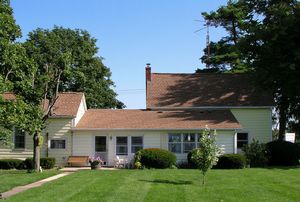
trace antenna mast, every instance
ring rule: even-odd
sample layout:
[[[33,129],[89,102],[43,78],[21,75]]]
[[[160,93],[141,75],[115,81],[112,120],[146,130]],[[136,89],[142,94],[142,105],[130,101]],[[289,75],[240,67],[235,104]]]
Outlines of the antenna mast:
[[[209,68],[210,52],[210,40],[209,33],[210,35],[209,30],[210,23],[209,20],[207,20],[205,25],[207,30],[206,40],[207,52],[207,57],[206,68]]]

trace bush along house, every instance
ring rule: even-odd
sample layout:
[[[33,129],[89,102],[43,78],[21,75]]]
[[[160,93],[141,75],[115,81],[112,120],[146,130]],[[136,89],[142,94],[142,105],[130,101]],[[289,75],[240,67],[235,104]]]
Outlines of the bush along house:
[[[44,142],[41,153],[42,157],[56,157],[56,165],[66,165],[70,156],[100,156],[106,165],[113,166],[116,158],[127,160],[133,159],[134,153],[143,148],[161,148],[175,153],[178,161],[186,161],[187,153],[195,148],[200,147],[198,141],[202,131],[206,126],[217,131],[217,142],[223,149],[225,153],[239,153],[242,146],[249,143],[254,138],[263,143],[272,141],[272,120],[271,116],[273,103],[272,94],[255,88],[250,81],[249,74],[228,74],[206,73],[182,74],[158,73],[152,73],[150,65],[146,66],[146,109],[135,110],[127,109],[87,109],[84,94],[76,92],[60,93],[58,98],[53,108],[53,115],[49,120],[44,133]],[[32,137],[15,129],[14,142],[14,148],[0,148],[0,158],[24,158],[32,156]],[[13,95],[6,93],[3,98],[10,99]]]

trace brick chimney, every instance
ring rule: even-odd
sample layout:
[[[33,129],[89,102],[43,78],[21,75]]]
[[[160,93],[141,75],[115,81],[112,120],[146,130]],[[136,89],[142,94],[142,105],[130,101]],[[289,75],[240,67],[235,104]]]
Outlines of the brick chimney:
[[[150,65],[152,64],[148,63],[147,62],[145,70],[146,74],[146,82],[149,81],[151,81],[151,69]]]

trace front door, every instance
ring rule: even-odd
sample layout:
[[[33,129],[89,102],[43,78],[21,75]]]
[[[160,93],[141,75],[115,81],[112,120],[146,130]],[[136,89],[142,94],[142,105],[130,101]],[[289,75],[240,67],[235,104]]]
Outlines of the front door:
[[[97,156],[101,156],[99,157],[104,161],[104,165],[108,164],[107,163],[107,136],[95,136],[95,153]]]

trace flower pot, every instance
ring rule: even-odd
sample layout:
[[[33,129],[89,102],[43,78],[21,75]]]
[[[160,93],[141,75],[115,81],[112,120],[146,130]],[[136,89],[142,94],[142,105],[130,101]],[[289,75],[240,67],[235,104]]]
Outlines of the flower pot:
[[[91,169],[93,170],[97,170],[101,168],[101,165],[99,164],[97,165],[91,165]]]

